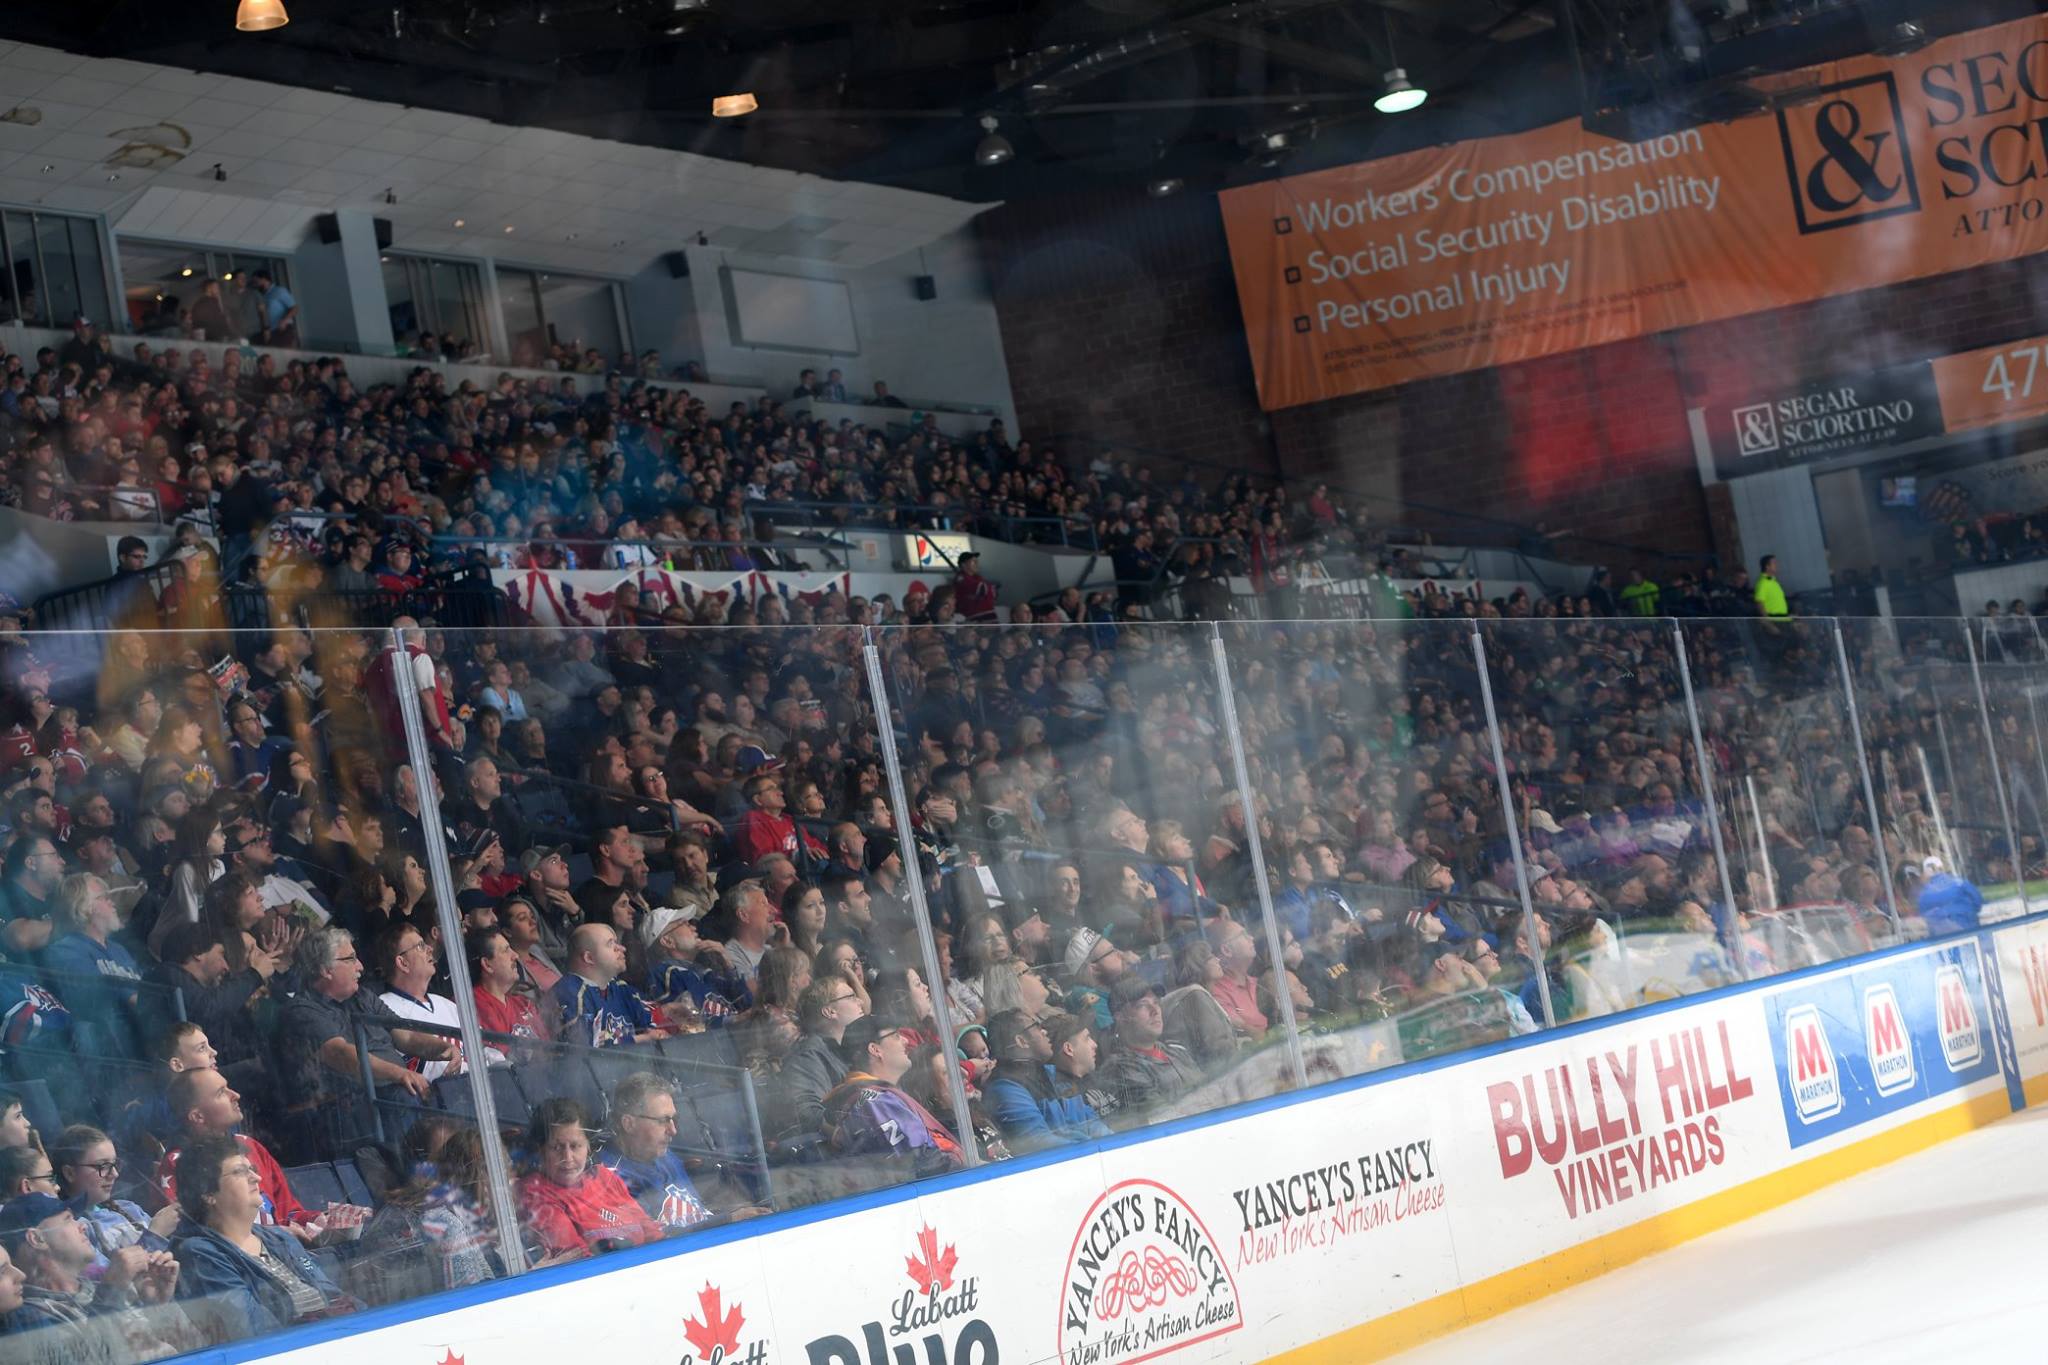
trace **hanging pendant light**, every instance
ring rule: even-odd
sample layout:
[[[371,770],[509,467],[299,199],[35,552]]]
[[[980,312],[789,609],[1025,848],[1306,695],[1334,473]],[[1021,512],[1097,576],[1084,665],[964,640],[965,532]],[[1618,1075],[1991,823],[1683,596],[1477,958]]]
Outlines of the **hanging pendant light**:
[[[282,27],[289,23],[289,17],[281,0],[239,0],[235,22],[236,29],[245,32],[260,32]]]

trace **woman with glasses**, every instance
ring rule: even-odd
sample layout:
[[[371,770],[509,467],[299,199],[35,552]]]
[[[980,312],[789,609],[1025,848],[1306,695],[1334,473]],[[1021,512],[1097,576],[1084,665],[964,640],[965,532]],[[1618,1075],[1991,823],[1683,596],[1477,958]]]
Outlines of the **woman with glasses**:
[[[80,1123],[64,1129],[50,1147],[48,1163],[55,1180],[58,1193],[80,1217],[98,1256],[86,1275],[95,1276],[111,1254],[125,1247],[140,1246],[147,1251],[169,1250],[169,1243],[138,1204],[113,1196],[122,1169],[112,1140],[102,1130]],[[175,1224],[174,1211],[158,1218]]]
[[[591,1160],[589,1116],[575,1099],[556,1097],[544,1101],[534,1109],[527,1134],[537,1168],[519,1182],[518,1194],[527,1226],[545,1256],[566,1258],[659,1241],[665,1232],[642,1208],[616,1172]]]
[[[194,1318],[215,1342],[237,1341],[273,1332],[290,1325],[352,1311],[356,1306],[283,1226],[257,1223],[266,1206],[260,1176],[240,1142],[231,1135],[203,1137],[184,1149],[177,1160],[177,1203],[189,1222],[174,1247],[181,1269],[182,1290]]]

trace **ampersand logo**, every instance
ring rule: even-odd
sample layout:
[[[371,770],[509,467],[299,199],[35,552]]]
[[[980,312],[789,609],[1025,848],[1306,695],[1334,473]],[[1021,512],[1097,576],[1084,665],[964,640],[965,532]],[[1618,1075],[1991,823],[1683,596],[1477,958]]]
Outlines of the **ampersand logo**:
[[[1921,203],[1894,75],[1886,72],[1820,88],[1814,97],[1779,110],[1777,116],[1795,214],[1801,234],[1821,232],[1920,210]]]
[[[1774,407],[1769,403],[1734,408],[1731,414],[1739,454],[1745,457],[1760,455],[1776,451],[1780,445]]]

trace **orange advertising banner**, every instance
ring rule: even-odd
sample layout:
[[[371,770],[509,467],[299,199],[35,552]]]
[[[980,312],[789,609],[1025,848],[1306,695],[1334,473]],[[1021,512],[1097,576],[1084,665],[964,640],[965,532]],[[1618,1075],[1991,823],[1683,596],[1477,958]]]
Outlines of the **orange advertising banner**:
[[[2029,339],[1942,357],[1931,362],[1945,430],[1958,432],[2048,417],[2048,336]]]
[[[1466,142],[1229,190],[1220,197],[1262,406],[1270,410],[1440,375],[1505,364],[2034,253],[2048,247],[2048,18],[2034,18],[1951,37],[1904,58],[1855,58],[1770,82],[1796,93],[1779,110],[1627,144],[1597,137],[1574,120],[1507,137]]]

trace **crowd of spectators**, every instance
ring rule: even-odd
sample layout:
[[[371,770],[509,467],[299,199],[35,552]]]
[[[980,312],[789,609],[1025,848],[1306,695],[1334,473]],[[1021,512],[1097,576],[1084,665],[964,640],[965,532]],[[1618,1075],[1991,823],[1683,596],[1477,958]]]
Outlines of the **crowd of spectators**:
[[[1294,565],[1359,531],[1323,487],[1297,505],[1243,482],[1155,487],[1144,470],[1075,470],[992,427],[975,440],[814,424],[777,401],[715,415],[681,391],[619,377],[447,391],[438,372],[358,395],[337,361],[114,359],[86,328],[59,355],[7,359],[6,477],[26,508],[59,511],[39,485],[147,484],[183,521],[178,577],[161,589],[138,572],[105,639],[42,636],[0,602],[0,1086],[0,1333],[37,1360],[146,1358],[501,1274],[507,1230],[537,1264],[573,1258],[836,1194],[1062,1145],[1264,1092],[1291,1019],[1307,1041],[1370,1038],[1345,1064],[1382,1065],[1974,923],[1976,883],[2036,870],[2041,845],[1964,816],[1997,793],[1959,633],[1861,640],[1851,663],[1877,809],[1866,795],[1831,636],[1774,611],[1763,581],[1672,588],[1745,609],[1686,621],[1629,620],[1647,579],[1546,599],[1417,592],[1396,620],[1223,625],[1252,791],[1238,791],[1207,628],[1147,619],[1143,599],[1007,602],[971,561],[937,592],[898,603],[826,593],[657,611],[623,597],[607,630],[451,629],[401,616],[389,631],[334,617],[323,586],[418,591],[425,529],[614,553],[635,526],[665,555],[692,551],[791,498],[1081,517],[1138,557],[1188,539],[1183,592],[1228,568],[1303,614]],[[273,628],[230,633],[216,608],[223,582],[270,589]],[[457,1038],[452,958],[461,959],[487,1046],[470,1057]],[[1483,638],[1507,772],[1497,772],[1472,639]],[[907,826],[885,782],[880,716],[902,758]],[[463,1102],[484,1074],[506,1122],[484,1132]],[[2015,763],[2032,752],[2004,693],[1993,716]],[[316,1197],[298,1188],[347,1166],[363,1188]],[[404,736],[412,702],[433,774],[425,783]],[[494,1143],[514,1173],[507,1206],[487,1173]],[[870,696],[863,648],[873,643],[889,697]],[[1509,825],[1528,860],[1526,910]],[[454,905],[434,889],[443,848]]]

